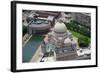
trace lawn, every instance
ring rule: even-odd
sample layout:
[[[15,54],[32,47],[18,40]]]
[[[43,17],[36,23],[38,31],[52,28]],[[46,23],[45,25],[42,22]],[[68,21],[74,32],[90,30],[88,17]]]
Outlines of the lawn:
[[[81,34],[77,32],[71,31],[73,35],[74,36],[78,38],[79,46],[82,47],[88,47],[89,43],[90,45],[91,39],[90,38]]]
[[[73,35],[74,36],[78,38],[81,38],[79,37],[83,38],[88,39],[90,43],[90,38],[81,34],[77,32],[71,31]]]

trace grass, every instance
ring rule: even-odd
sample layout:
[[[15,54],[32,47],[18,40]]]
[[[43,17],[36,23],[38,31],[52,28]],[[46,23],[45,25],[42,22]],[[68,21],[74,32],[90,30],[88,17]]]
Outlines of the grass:
[[[74,36],[78,38],[84,39],[83,40],[88,42],[89,44],[91,41],[92,40],[88,37],[81,34],[77,32],[71,31],[73,35]]]
[[[90,39],[90,38],[81,34],[77,32],[71,31],[73,35],[73,36],[78,37],[76,38],[83,37],[89,39]]]

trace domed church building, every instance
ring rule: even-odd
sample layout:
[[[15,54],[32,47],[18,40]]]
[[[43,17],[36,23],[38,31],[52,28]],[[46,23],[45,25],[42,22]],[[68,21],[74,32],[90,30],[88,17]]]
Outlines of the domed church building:
[[[77,56],[77,51],[76,53],[77,46],[77,42],[74,41],[76,40],[74,40],[72,35],[69,31],[69,29],[68,31],[64,23],[58,22],[57,22],[51,32],[48,33],[48,40],[47,38],[48,42],[45,42],[45,39],[44,42],[46,44],[42,44],[42,49],[44,54],[47,53],[53,52],[52,53],[52,54],[56,59],[57,61],[72,60],[76,58]]]

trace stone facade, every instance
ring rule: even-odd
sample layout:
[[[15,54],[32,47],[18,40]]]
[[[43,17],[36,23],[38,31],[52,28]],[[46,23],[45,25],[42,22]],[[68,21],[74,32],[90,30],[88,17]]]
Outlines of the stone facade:
[[[90,14],[84,13],[71,13],[73,20],[74,20],[84,25],[89,25],[90,27],[91,22],[91,18]]]

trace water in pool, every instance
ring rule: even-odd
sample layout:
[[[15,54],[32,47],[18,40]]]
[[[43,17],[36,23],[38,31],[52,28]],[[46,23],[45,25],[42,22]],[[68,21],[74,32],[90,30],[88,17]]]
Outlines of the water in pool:
[[[24,62],[29,62],[34,54],[41,43],[44,37],[42,36],[32,36],[30,39],[23,48],[22,53],[23,58],[22,56],[23,59],[21,60]]]

